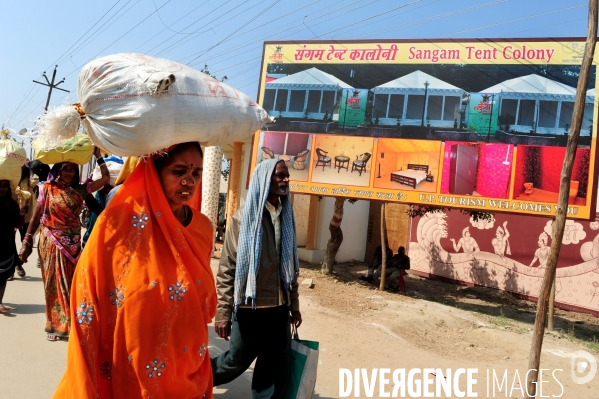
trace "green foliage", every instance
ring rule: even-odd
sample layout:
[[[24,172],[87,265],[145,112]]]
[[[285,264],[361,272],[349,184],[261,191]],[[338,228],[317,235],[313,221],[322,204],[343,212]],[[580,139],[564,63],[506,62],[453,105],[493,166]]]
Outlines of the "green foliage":
[[[227,182],[230,174],[230,160],[223,159],[223,164],[225,164],[221,169],[221,174],[224,180]]]
[[[209,72],[209,69],[207,64],[205,64],[203,68],[199,71],[206,74],[210,76],[215,79],[219,80],[222,82],[226,81],[228,78],[226,75],[224,76],[220,79],[213,75]]]

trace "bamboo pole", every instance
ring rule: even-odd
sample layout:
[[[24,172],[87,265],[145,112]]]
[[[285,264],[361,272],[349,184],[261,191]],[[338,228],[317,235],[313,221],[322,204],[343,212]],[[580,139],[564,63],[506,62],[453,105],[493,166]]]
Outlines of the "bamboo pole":
[[[554,278],[550,294],[548,306],[548,315],[547,330],[550,331],[554,331],[554,311],[555,291],[555,287],[556,283],[555,278]]]
[[[536,397],[536,389],[541,352],[544,335],[544,328],[547,316],[549,298],[555,278],[557,262],[559,257],[566,219],[569,195],[570,180],[583,117],[586,93],[596,43],[597,31],[597,18],[598,0],[589,0],[588,34],[582,64],[578,81],[575,104],[571,124],[571,129],[567,144],[565,160],[562,168],[557,212],[553,228],[552,241],[546,269],[537,305],[537,310],[534,327],[533,337],[530,350],[528,370],[530,371],[530,378],[527,378],[527,397],[531,399]]]
[[[385,289],[386,271],[387,251],[386,238],[386,234],[385,211],[386,205],[383,201],[381,208],[381,249],[382,251],[381,266],[380,283],[379,290],[383,291]]]

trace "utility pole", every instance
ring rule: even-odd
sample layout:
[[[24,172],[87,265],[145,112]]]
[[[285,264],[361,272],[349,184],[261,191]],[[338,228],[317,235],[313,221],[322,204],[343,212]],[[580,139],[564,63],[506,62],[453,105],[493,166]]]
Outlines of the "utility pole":
[[[537,395],[537,387],[545,325],[550,297],[555,283],[557,262],[559,257],[565,226],[571,176],[583,118],[585,102],[585,93],[591,71],[597,38],[599,9],[597,0],[589,0],[588,23],[588,33],[578,81],[574,108],[572,116],[571,128],[567,142],[566,153],[560,178],[560,186],[557,211],[555,220],[552,226],[552,241],[542,284],[537,303],[537,308],[528,365],[526,395],[527,399],[534,399]],[[530,371],[530,379],[528,375]]]
[[[43,76],[45,79],[47,83],[39,82],[35,80],[32,82],[37,83],[46,86],[50,87],[49,88],[47,99],[45,107],[45,111],[49,110],[48,109],[49,104],[53,88],[54,89],[55,89],[63,91],[69,93],[70,91],[63,89],[59,88],[58,85],[63,84],[65,80],[64,78],[59,82],[55,84],[55,80],[57,69],[57,65],[55,65],[55,68],[53,72],[52,79],[50,82],[47,77],[45,72],[43,72]]]

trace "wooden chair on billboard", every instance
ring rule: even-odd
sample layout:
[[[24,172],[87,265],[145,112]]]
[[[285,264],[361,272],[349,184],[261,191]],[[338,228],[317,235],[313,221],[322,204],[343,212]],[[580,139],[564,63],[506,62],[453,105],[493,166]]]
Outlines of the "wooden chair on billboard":
[[[359,155],[358,155],[352,165],[352,169],[351,172],[353,173],[354,170],[358,171],[361,177],[361,173],[365,171],[368,162],[371,157],[371,153],[364,153]]]
[[[327,165],[332,168],[331,162],[331,158],[327,156],[328,152],[325,151],[319,148],[316,148],[316,152],[318,157],[316,166],[314,167],[322,166],[324,172],[324,167]]]

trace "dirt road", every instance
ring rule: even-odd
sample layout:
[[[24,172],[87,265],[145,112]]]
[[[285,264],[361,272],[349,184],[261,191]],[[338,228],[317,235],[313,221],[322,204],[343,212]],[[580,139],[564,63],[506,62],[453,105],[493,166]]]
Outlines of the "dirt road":
[[[369,375],[373,368],[404,369],[421,368],[478,368],[476,391],[480,397],[494,397],[486,394],[487,381],[486,370],[494,370],[502,379],[504,371],[508,370],[507,386],[511,389],[516,369],[524,380],[531,337],[530,332],[534,305],[495,291],[480,289],[463,289],[457,286],[418,278],[407,278],[408,296],[378,291],[356,277],[366,269],[362,263],[337,265],[337,274],[327,278],[311,268],[303,268],[301,278],[313,278],[314,288],[300,287],[301,305],[304,323],[299,332],[301,338],[319,341],[321,350],[315,398],[339,398],[339,369],[367,368]],[[44,331],[44,305],[41,278],[33,257],[25,267],[29,277],[8,283],[4,304],[16,307],[15,311],[0,316],[0,335],[3,340],[2,358],[3,366],[0,381],[0,398],[50,398],[63,373],[66,361],[66,343],[46,341]],[[563,386],[563,398],[599,399],[599,376],[586,385],[575,385],[570,375],[572,352],[583,349],[589,351],[599,360],[598,344],[583,343],[579,339],[587,340],[598,331],[596,318],[558,311],[558,327],[564,328],[564,334],[546,335],[542,360],[543,369],[563,369],[555,374]],[[251,369],[234,382],[216,389],[216,398],[250,398]],[[210,351],[213,356],[226,349],[228,344],[215,336],[211,327]],[[561,389],[549,373],[542,394],[559,396]],[[496,389],[495,397],[523,398],[516,382],[514,391],[505,393],[505,385],[501,393]],[[379,397],[379,387],[375,384],[374,397]],[[212,269],[216,270],[218,260],[212,260]],[[465,390],[465,381],[460,380],[460,387]],[[362,387],[359,397],[367,397]]]

